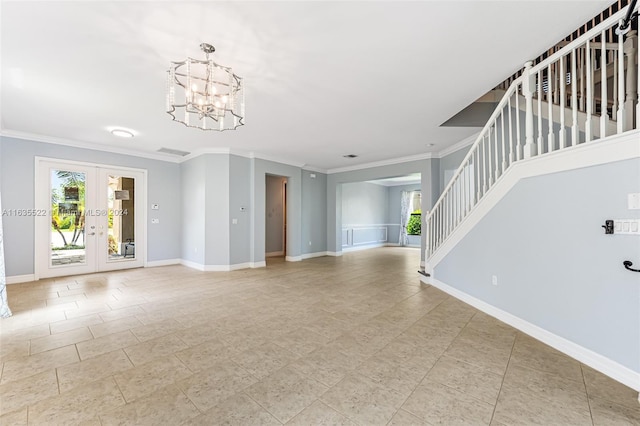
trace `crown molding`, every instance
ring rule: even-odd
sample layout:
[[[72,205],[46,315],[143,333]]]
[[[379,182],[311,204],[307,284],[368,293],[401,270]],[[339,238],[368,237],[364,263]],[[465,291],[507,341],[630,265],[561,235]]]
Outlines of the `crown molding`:
[[[204,148],[202,149],[198,149],[183,157],[180,157],[178,162],[180,163],[185,162],[203,155],[210,154],[231,154],[230,148]]]
[[[457,151],[473,144],[477,139],[481,132],[478,132],[460,141],[453,145],[442,150],[437,153],[437,157],[433,158],[441,158],[451,154]]]
[[[305,165],[305,163],[297,161],[263,155],[259,153],[255,152],[249,152],[249,158],[261,159],[261,160],[274,162],[282,164],[289,165],[294,167],[301,168]]]
[[[66,139],[23,132],[1,129],[0,136],[32,141],[36,142],[40,142],[92,150],[139,157],[156,160],[174,163],[179,163],[183,161],[183,157],[177,158],[168,154],[164,154],[137,150],[75,140]]]
[[[182,163],[206,154],[218,154],[235,155],[251,159],[259,159],[287,165],[318,173],[329,174],[346,172],[427,159],[444,157],[473,144],[477,139],[479,132],[470,136],[443,150],[436,153],[426,153],[355,165],[330,169],[326,169],[306,164],[302,162],[265,155],[255,152],[248,152],[227,147],[221,148],[206,148],[197,150],[184,157],[178,157],[160,153],[145,151],[94,143],[16,131],[1,128],[0,136],[73,147],[78,148],[127,155],[173,163]]]
[[[396,164],[397,164],[434,158],[433,153],[426,153],[422,154],[414,155],[412,156],[400,157],[392,159],[360,164],[358,165],[329,169],[327,171],[328,174],[332,174],[353,171]]]
[[[305,164],[303,164],[302,169],[306,171],[315,172],[317,173],[328,174],[328,170],[326,169]]]

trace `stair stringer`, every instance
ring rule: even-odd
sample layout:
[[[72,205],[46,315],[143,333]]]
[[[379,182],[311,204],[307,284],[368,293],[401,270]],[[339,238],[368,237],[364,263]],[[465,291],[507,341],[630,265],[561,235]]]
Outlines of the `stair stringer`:
[[[587,143],[523,160],[512,164],[459,224],[456,228],[431,256],[426,260],[425,271],[435,278],[434,269],[446,256],[497,204],[519,181],[526,178],[566,171],[624,160],[640,158],[640,130],[634,130]]]

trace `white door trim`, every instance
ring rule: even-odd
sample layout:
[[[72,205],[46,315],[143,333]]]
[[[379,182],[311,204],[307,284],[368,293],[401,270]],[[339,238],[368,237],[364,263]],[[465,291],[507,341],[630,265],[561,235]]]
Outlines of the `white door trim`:
[[[36,156],[34,159],[34,206],[38,209],[41,200],[48,196],[50,188],[38,186],[38,184],[42,178],[40,170],[41,163],[50,162],[77,167],[114,170],[126,172],[133,172],[140,173],[142,177],[142,181],[140,187],[142,189],[141,194],[136,195],[140,200],[141,209],[137,209],[136,215],[140,214],[141,231],[140,240],[144,243],[136,247],[136,256],[140,256],[142,267],[147,267],[148,262],[147,258],[148,228],[148,171],[143,169],[99,163],[86,162],[55,158]],[[38,243],[43,241],[46,237],[42,234],[45,227],[41,226],[43,220],[48,220],[49,216],[39,219],[36,215],[34,222],[34,280],[40,279],[42,274],[42,261],[43,251],[39,250]],[[46,205],[46,210],[50,210],[50,205]],[[97,265],[94,272],[98,269]],[[48,250],[46,256],[49,256]]]

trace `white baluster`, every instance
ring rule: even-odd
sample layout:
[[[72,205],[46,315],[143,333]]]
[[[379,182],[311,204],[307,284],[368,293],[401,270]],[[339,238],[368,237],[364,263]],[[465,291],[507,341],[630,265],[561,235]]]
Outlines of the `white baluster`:
[[[532,65],[532,61],[525,62],[525,68],[523,72],[523,94],[525,97],[525,135],[524,158],[529,158],[536,155],[537,149],[534,139],[534,128],[533,105],[533,95],[535,91],[535,82],[536,76],[530,72]]]
[[[522,158],[521,135],[520,120],[520,116],[519,101],[520,95],[517,87],[515,93],[516,99],[516,105],[515,109],[516,113],[516,147],[515,145],[517,159],[519,162]]]
[[[483,194],[483,197],[487,190],[487,176],[486,178],[487,170],[487,159],[485,145],[485,136],[483,136],[482,139],[481,143],[482,151],[482,160],[483,164],[482,171],[482,189],[483,187],[482,196]]]
[[[616,116],[618,123],[618,133],[624,132],[627,128],[626,117],[624,109],[625,108],[624,101],[625,90],[624,77],[624,36],[618,33],[618,109]],[[629,68],[633,68],[633,62],[629,61]],[[618,25],[622,25],[622,21],[621,19]]]
[[[593,64],[592,64],[590,40],[588,39],[586,43],[586,48],[585,52],[586,56],[585,63],[586,67],[585,71],[586,77],[586,111],[585,134],[585,140],[587,143],[591,141],[593,136],[592,133],[593,98],[593,89],[592,76]]]
[[[492,186],[493,182],[493,163],[492,146],[491,139],[492,131],[493,127],[490,127],[488,132],[487,139],[487,145],[486,147],[487,151],[488,173],[489,174],[488,179],[488,184],[489,188]]]
[[[640,106],[638,90],[640,86],[640,61],[636,57],[638,50],[638,34],[636,30],[632,30],[627,33],[624,43],[624,51],[627,58],[627,73],[625,83],[625,93],[624,108],[626,116],[624,131],[634,128],[633,114],[635,109],[636,113],[635,128],[640,128]],[[637,66],[633,65],[637,60]]]
[[[554,144],[553,121],[553,103],[549,96],[547,96],[548,108],[548,125],[547,148],[547,152],[552,152],[554,149]],[[550,63],[547,69],[548,77],[548,83],[547,94],[550,95],[552,88],[552,77],[551,79],[552,71],[551,65]]]
[[[498,154],[499,149],[498,134],[498,120],[497,117],[493,124],[494,132],[494,142],[493,146],[494,150],[494,157],[495,173],[495,177],[493,181],[495,183],[497,180],[499,176],[500,172],[499,153]]]
[[[612,91],[613,97],[612,104],[611,119],[616,119],[616,133],[621,133],[622,131],[618,129],[620,125],[620,121],[617,119],[618,117],[617,111],[618,107],[618,90],[619,86],[618,81],[618,69],[617,50],[608,51],[611,57],[611,61],[613,65],[613,80]]]
[[[511,99],[510,95],[507,102],[508,106],[508,110],[509,116],[508,114],[509,132],[509,149],[508,162],[509,160],[508,167],[513,163],[514,159],[513,135],[512,114]],[[516,95],[517,97],[517,90]]]
[[[580,102],[579,107],[581,111],[586,111],[586,104],[585,99],[586,101],[585,84],[586,73],[585,52],[584,48],[579,51],[580,57],[580,71],[579,69],[580,77]]]
[[[543,154],[543,140],[542,135],[543,131],[542,127],[542,100],[543,92],[542,90],[543,78],[542,70],[537,73],[537,109],[537,142],[538,154]]]
[[[576,58],[577,54],[576,49],[573,49],[571,59],[571,88],[572,92],[571,96],[572,114],[572,127],[571,131],[572,139],[572,146],[578,145],[578,110],[577,87],[578,82],[577,77],[577,71]]]
[[[502,150],[502,167],[501,174],[503,174],[506,169],[506,163],[507,159],[506,152],[506,142],[505,127],[504,112],[504,108],[501,112],[501,128]]]
[[[600,138],[606,137],[606,131],[609,119],[608,113],[607,90],[607,74],[606,51],[606,31],[601,31],[601,61],[600,66],[601,70],[601,101],[600,103],[601,107],[600,130]]]
[[[566,98],[566,82],[565,61],[565,57],[562,57],[559,62],[559,68],[560,68],[558,81],[559,89],[559,101],[558,103],[560,107],[560,120],[559,143],[559,149],[562,149],[566,147],[566,128],[565,120]]]
[[[479,171],[480,169],[478,165],[478,154],[479,152],[477,148],[473,151],[473,159],[474,171],[475,179],[474,177],[473,200],[473,206],[477,203],[479,199],[479,194],[480,186]]]

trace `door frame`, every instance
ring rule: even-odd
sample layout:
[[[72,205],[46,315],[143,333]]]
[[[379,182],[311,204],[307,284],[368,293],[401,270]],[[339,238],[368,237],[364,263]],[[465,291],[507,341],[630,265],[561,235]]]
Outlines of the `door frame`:
[[[141,196],[136,193],[136,197],[140,197],[140,205],[142,209],[136,208],[136,215],[140,214],[142,223],[140,239],[143,243],[140,247],[136,247],[136,255],[139,255],[142,262],[142,267],[147,267],[148,217],[147,207],[148,191],[148,171],[144,169],[120,166],[110,164],[96,163],[47,157],[35,156],[34,163],[34,205],[38,211],[41,207],[47,211],[51,208],[50,203],[45,206],[41,206],[41,200],[49,198],[50,188],[39,185],[40,181],[43,177],[41,174],[41,163],[46,162],[51,162],[72,167],[77,167],[115,170],[136,172],[141,174],[142,178],[141,186],[142,190]],[[37,245],[48,239],[44,229],[47,227],[42,225],[43,219],[49,220],[50,216],[48,215],[40,217],[38,216],[34,217],[34,280],[39,280],[42,274],[43,257],[49,258],[49,250],[45,251]],[[98,263],[95,263],[95,270],[87,273],[104,272],[110,270],[125,269],[129,268],[107,268],[100,271]],[[96,199],[100,191],[98,187],[99,183],[96,181]],[[80,272],[76,275],[84,274],[84,272]]]

